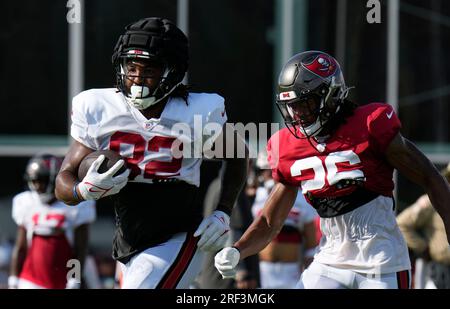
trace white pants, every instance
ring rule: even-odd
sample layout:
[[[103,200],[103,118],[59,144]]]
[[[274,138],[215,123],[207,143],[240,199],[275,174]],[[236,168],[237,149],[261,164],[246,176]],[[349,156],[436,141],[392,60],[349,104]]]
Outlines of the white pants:
[[[197,250],[197,242],[198,238],[194,238],[192,234],[182,233],[178,233],[166,242],[147,249],[136,255],[126,264],[120,263],[123,275],[121,288],[126,289],[160,289],[189,288],[189,285],[195,278],[200,271],[204,254],[199,250]]]
[[[292,263],[272,262],[260,261],[259,266],[260,266],[260,270],[261,288],[268,289],[294,289],[297,283],[300,278],[301,273],[299,267],[299,263]]]
[[[337,268],[315,262],[313,262],[303,273],[300,280],[297,285],[297,288],[304,289],[409,289],[411,285],[411,281],[410,270],[407,270],[394,273],[380,274],[370,274],[358,273],[351,270]]]
[[[20,289],[46,289],[46,288],[32,282],[22,278],[19,278],[18,284],[17,288]]]

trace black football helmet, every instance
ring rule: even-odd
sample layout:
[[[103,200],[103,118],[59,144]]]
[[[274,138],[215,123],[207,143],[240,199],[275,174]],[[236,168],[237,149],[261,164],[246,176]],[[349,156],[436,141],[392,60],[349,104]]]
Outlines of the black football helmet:
[[[324,126],[339,110],[350,89],[346,85],[341,69],[337,61],[331,56],[323,52],[317,51],[307,51],[295,55],[285,64],[279,76],[276,102],[288,128],[293,135],[298,138],[309,138],[320,133]]]
[[[36,192],[43,203],[48,203],[55,198],[54,189],[55,191],[55,182],[57,174],[61,167],[62,159],[53,155],[49,154],[40,154],[32,157],[27,164],[24,177],[28,185],[30,190]]]
[[[119,37],[112,56],[112,61],[116,71],[118,89],[124,94],[127,99],[128,103],[137,108],[142,110],[161,101],[169,95],[181,84],[188,67],[188,40],[184,33],[170,21],[166,19],[155,17],[151,17],[142,19],[125,27],[125,33]],[[131,58],[150,59],[163,65],[163,75],[159,83],[152,93],[143,86],[132,94],[125,87],[126,70],[125,61]]]

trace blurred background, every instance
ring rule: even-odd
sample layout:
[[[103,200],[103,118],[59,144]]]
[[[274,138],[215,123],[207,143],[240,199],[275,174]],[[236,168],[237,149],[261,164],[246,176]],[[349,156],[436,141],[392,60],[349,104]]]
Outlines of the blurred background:
[[[70,105],[71,98],[80,91],[92,88],[113,87],[115,79],[111,58],[113,48],[125,25],[143,17],[160,16],[176,21],[190,38],[190,66],[187,78],[195,92],[216,92],[225,97],[229,122],[260,123],[281,122],[274,103],[274,90],[281,65],[292,55],[307,49],[319,49],[334,55],[341,64],[348,85],[355,86],[350,98],[360,104],[375,102],[388,102],[396,108],[403,125],[402,134],[416,144],[440,169],[450,161],[449,114],[450,76],[450,2],[442,0],[403,0],[375,1],[353,0],[214,0],[112,0],[107,2],[98,0],[73,1],[59,0],[1,1],[0,54],[1,67],[0,158],[0,239],[14,240],[16,227],[11,218],[11,198],[25,188],[23,177],[26,161],[36,152],[47,151],[64,154],[70,141],[68,137]],[[100,201],[97,207],[98,219],[91,229],[91,249],[101,262],[109,263],[113,225],[113,211],[106,202]],[[399,209],[411,203],[422,193],[421,189],[399,176],[397,193]],[[214,163],[206,162],[203,166],[203,194],[220,167]],[[70,15],[80,5],[81,23],[68,23]],[[379,22],[369,23],[367,18],[376,16]],[[379,15],[371,9],[377,9],[379,3]]]

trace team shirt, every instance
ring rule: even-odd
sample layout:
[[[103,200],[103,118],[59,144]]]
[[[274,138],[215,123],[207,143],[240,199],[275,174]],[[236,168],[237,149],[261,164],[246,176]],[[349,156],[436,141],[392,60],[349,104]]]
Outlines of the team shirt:
[[[71,136],[82,144],[94,150],[111,149],[121,154],[127,162],[127,167],[131,170],[128,183],[119,193],[110,197],[113,202],[116,216],[116,230],[113,242],[113,257],[125,264],[137,253],[167,241],[176,233],[191,232],[197,228],[202,218],[202,205],[197,200],[197,188],[200,184],[200,168],[203,157],[203,150],[208,150],[221,131],[227,119],[223,98],[217,94],[199,93],[190,93],[186,102],[180,98],[170,96],[159,119],[146,119],[138,109],[128,104],[124,95],[115,89],[93,89],[80,93],[73,100]]]
[[[131,171],[128,181],[133,182],[151,183],[154,178],[175,178],[197,186],[200,184],[200,169],[203,147],[221,132],[221,128],[227,119],[223,98],[217,94],[197,93],[189,93],[188,104],[181,98],[170,98],[159,119],[146,119],[139,110],[127,104],[124,95],[111,87],[110,89],[94,89],[82,92],[73,99],[72,120],[71,134],[74,139],[91,149],[100,150],[110,149],[116,151],[126,158],[127,164]]]
[[[27,233],[27,255],[19,277],[36,285],[44,288],[57,289],[63,289],[66,285],[66,277],[68,269],[66,264],[68,260],[73,258],[74,233],[76,228],[84,224],[89,224],[95,221],[96,216],[95,205],[94,201],[86,201],[81,203],[75,207],[70,207],[61,202],[57,201],[49,205],[42,203],[37,193],[33,191],[25,191],[13,197],[12,216],[17,225],[24,227]]]
[[[351,116],[323,143],[309,142],[306,138],[296,139],[285,127],[270,138],[268,145],[268,156],[274,179],[288,185],[300,187],[303,194],[310,200],[323,199],[346,200],[353,195],[358,195],[360,200],[365,196],[370,196],[368,200],[349,211],[338,212],[331,215],[324,210],[318,211],[321,217],[321,228],[323,235],[319,250],[314,260],[330,265],[366,273],[386,273],[400,271],[410,268],[410,264],[406,244],[396,224],[392,194],[393,186],[393,169],[384,158],[384,152],[401,127],[400,121],[389,104],[373,103],[357,108]]]

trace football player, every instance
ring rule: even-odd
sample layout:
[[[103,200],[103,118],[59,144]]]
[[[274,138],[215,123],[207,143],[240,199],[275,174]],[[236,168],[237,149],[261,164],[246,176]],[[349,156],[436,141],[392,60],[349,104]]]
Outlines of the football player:
[[[10,273],[8,284],[9,288],[40,289],[52,289],[79,288],[81,281],[69,274],[68,260],[77,259],[80,263],[80,278],[87,252],[89,224],[95,221],[95,201],[87,201],[74,208],[56,200],[54,192],[56,175],[61,165],[62,158],[47,154],[33,156],[26,166],[25,178],[30,189],[17,195],[13,199],[12,216],[18,227],[16,241],[13,251]]]
[[[346,98],[349,91],[338,63],[332,56],[319,51],[308,51],[293,56],[284,66],[279,77],[277,97],[277,104],[288,126],[272,136],[267,146],[273,177],[277,182],[262,212],[239,241],[219,252],[215,258],[216,267],[224,277],[233,276],[235,266],[239,259],[260,251],[278,233],[296,198],[299,186],[307,199],[316,209],[321,218],[322,239],[313,262],[302,275],[298,288],[410,288],[410,263],[407,247],[396,223],[393,194],[393,169],[395,168],[412,181],[422,186],[444,221],[448,238],[450,230],[450,191],[449,186],[430,161],[408,140],[400,134],[400,122],[391,106],[383,103],[373,103],[357,107]]]
[[[307,203],[303,196],[299,194],[284,223],[280,231],[263,250],[259,251],[259,263],[261,284],[261,288],[272,289],[284,289],[295,288],[303,269],[307,267],[311,262],[317,245],[316,236],[316,229],[314,221],[317,215],[313,207]],[[254,219],[262,214],[264,205],[275,183],[272,177],[267,157],[266,151],[261,151],[258,155],[256,163],[258,170],[260,186],[256,190],[255,200],[252,206],[252,212]]]
[[[228,153],[222,142],[234,141],[230,145],[246,150],[245,142],[230,130],[222,130],[227,120],[223,98],[215,93],[191,93],[182,81],[188,67],[188,41],[183,32],[167,19],[153,17],[142,19],[127,26],[116,44],[112,58],[117,78],[117,88],[93,89],[80,93],[73,100],[71,136],[75,139],[66,156],[57,179],[56,193],[58,198],[73,206],[83,200],[96,200],[110,195],[113,201],[116,215],[116,231],[113,243],[113,257],[121,263],[123,277],[121,288],[187,288],[199,271],[204,251],[218,251],[226,244],[229,228],[229,215],[244,182],[247,171],[248,157],[247,151],[239,158],[225,159],[226,164],[220,201],[216,210],[202,221],[202,205],[195,202],[200,182],[200,167],[203,155],[185,155],[185,150],[216,141],[214,149],[223,149],[223,153]],[[109,149],[119,153],[124,157],[106,172],[101,174],[96,171],[105,158],[101,155],[92,165],[84,179],[77,180],[77,169],[84,157],[95,150]],[[118,175],[114,175],[124,163],[125,159],[128,170]],[[207,128],[214,125],[219,128],[215,131]],[[220,158],[213,152],[212,158]]]

